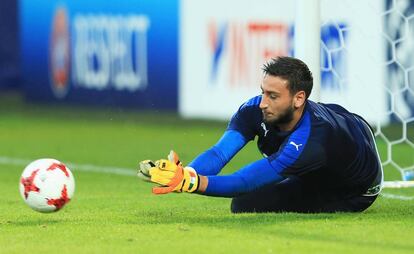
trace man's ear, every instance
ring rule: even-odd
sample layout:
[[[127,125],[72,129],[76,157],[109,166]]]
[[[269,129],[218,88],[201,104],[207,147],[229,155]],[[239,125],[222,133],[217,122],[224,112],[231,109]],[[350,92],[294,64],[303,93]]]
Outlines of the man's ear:
[[[296,108],[299,108],[304,105],[304,104],[306,100],[306,95],[304,91],[298,91],[294,96],[293,100],[294,104],[295,109]]]

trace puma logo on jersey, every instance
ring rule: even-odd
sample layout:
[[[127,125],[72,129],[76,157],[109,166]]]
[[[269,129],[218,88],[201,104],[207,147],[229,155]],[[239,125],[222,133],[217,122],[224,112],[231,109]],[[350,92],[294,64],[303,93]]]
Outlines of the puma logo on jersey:
[[[288,144],[292,144],[291,145],[295,146],[296,150],[299,151],[299,147],[303,145],[301,144],[296,144],[296,143],[292,141]]]
[[[265,131],[264,136],[265,138],[269,130],[267,129],[265,123],[264,124],[262,121],[261,126],[264,130]]]

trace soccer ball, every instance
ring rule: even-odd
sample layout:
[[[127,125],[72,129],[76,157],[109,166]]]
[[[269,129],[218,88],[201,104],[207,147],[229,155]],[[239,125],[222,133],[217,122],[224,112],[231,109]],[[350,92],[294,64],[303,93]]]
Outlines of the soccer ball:
[[[19,187],[21,195],[26,204],[34,210],[39,212],[46,213],[55,212],[59,210],[72,199],[75,188],[75,183],[73,175],[69,169],[64,164],[57,160],[46,158],[44,159],[39,159],[30,163],[24,170],[21,176]]]

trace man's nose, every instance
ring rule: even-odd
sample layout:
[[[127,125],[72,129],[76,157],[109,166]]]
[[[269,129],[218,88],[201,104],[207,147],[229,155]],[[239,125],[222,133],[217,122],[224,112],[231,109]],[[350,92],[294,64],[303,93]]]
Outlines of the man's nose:
[[[264,98],[263,97],[259,105],[259,107],[262,109],[264,109],[268,107],[268,103],[266,102]]]

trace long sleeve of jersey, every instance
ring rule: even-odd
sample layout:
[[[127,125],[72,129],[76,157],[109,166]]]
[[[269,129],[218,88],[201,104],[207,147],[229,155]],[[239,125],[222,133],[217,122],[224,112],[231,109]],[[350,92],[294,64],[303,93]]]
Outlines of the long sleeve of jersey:
[[[208,186],[206,190],[203,194],[209,196],[232,197],[254,190],[260,187],[270,183],[279,182],[285,178],[278,174],[271,164],[271,163],[266,157],[250,164],[246,166],[234,173],[230,175],[220,176],[208,176]]]
[[[223,135],[219,141],[212,147],[198,156],[188,165],[196,170],[198,174],[207,176],[212,175],[217,175],[222,169],[233,157],[247,142],[241,133],[233,130],[227,130]]]

